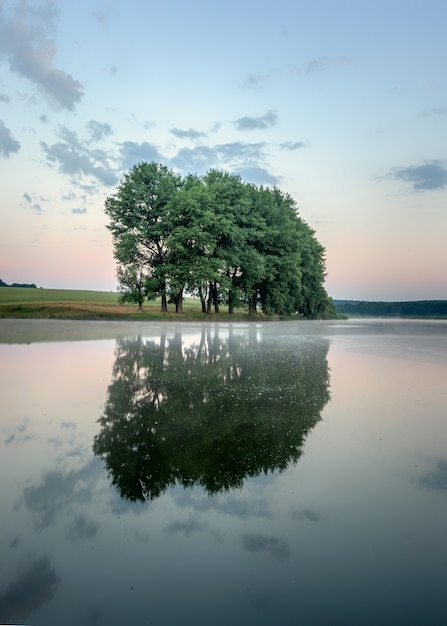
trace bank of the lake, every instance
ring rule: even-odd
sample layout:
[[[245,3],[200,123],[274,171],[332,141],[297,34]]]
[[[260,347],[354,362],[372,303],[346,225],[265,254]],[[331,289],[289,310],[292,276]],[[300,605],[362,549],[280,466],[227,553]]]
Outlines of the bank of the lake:
[[[184,297],[182,313],[175,313],[175,304],[168,304],[168,312],[161,312],[161,305],[159,300],[145,302],[140,312],[136,304],[119,304],[119,293],[81,290],[43,289],[28,289],[16,287],[2,287],[0,291],[0,318],[42,319],[138,321],[215,321],[226,322],[279,320],[279,316],[267,316],[260,311],[256,314],[249,315],[248,309],[235,309],[233,313],[229,314],[225,305],[221,305],[219,313],[212,312],[204,314],[201,309],[201,303],[197,298]],[[298,315],[293,319],[301,319]]]

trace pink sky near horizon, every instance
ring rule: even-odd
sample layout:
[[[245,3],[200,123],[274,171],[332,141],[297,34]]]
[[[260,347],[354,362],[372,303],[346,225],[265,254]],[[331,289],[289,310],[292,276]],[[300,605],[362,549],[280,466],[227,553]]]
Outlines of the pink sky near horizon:
[[[2,190],[0,205],[0,278],[7,283],[36,283],[39,287],[115,291],[117,286],[111,239],[106,227],[104,199],[114,192],[123,173],[140,160],[159,161],[183,174],[216,168],[239,173],[244,180],[260,185],[277,186],[295,198],[302,218],[312,227],[326,251],[328,294],[336,299],[389,300],[447,299],[447,157],[446,153],[447,79],[445,75],[447,4],[440,0],[415,1],[379,0],[372,4],[322,0],[310,5],[283,0],[274,4],[252,0],[230,1],[218,10],[203,0],[188,7],[178,0],[166,6],[134,0],[121,4],[51,2],[4,0],[0,10],[0,167]],[[149,42],[144,24],[157,23]],[[191,39],[191,29],[202,35]],[[163,36],[169,26],[170,39]]]

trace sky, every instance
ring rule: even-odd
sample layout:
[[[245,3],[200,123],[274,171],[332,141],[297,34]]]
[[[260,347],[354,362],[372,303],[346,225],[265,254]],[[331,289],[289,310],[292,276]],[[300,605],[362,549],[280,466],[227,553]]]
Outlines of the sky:
[[[114,291],[117,287],[112,242],[104,212],[105,197],[114,194],[125,172],[140,161],[157,161],[182,174],[202,174],[212,168],[238,173],[246,182],[278,188],[294,197],[301,217],[311,226],[326,251],[327,291],[334,299],[393,300],[447,299],[447,36],[447,1],[435,0],[228,0],[224,3],[207,0],[83,0],[0,0],[0,278],[7,283],[36,283],[39,287]]]

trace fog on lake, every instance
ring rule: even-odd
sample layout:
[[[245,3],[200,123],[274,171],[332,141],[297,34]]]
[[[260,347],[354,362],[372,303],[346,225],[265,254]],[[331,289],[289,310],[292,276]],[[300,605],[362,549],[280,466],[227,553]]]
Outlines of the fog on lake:
[[[347,321],[260,323],[138,323],[0,320],[1,413],[0,420],[0,623],[26,623],[34,626],[123,624],[306,625],[446,624],[447,546],[444,538],[447,516],[447,321],[351,320]]]

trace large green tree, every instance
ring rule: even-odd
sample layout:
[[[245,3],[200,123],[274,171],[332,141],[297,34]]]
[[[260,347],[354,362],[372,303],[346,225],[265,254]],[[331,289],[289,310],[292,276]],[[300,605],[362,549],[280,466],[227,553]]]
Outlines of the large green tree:
[[[219,305],[226,302],[230,313],[243,303],[254,314],[259,303],[265,315],[288,315],[297,314],[311,318],[334,315],[334,307],[324,288],[325,270],[324,249],[315,237],[315,233],[300,216],[295,202],[291,196],[276,188],[259,187],[243,182],[237,174],[213,170],[201,177],[190,174],[182,178],[166,167],[156,163],[139,163],[126,174],[116,193],[106,199],[106,210],[113,239],[121,299],[136,302],[141,307],[145,298],[162,297],[162,311],[167,311],[167,298],[174,302],[177,312],[181,312],[184,292],[200,297],[203,312],[219,311]]]
[[[161,297],[163,311],[167,311],[167,282],[165,258],[167,250],[165,242],[168,234],[166,230],[166,212],[168,204],[181,185],[181,178],[165,166],[157,163],[138,163],[125,175],[116,192],[107,198],[105,204],[105,211],[109,219],[108,228],[112,234],[115,258],[117,262],[117,274],[122,300],[137,302],[140,308],[145,298]]]

